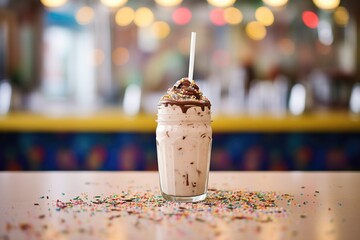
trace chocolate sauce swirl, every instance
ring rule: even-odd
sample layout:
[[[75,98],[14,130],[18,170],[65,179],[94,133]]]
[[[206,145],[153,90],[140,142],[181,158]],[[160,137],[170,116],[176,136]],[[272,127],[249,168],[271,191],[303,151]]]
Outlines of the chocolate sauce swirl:
[[[176,105],[181,108],[183,113],[186,113],[188,109],[194,106],[199,106],[204,111],[206,106],[210,109],[211,105],[210,101],[204,96],[197,85],[194,81],[190,81],[186,78],[181,78],[183,79],[178,80],[173,87],[168,89],[167,94],[162,97],[158,105],[166,105],[164,106],[172,105]]]

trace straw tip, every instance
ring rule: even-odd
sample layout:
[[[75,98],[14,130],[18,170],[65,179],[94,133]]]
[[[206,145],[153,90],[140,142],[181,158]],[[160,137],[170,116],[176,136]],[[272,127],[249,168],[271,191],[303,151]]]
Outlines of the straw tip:
[[[194,63],[195,49],[196,33],[197,32],[191,32],[191,36],[190,51],[189,69],[188,79],[192,82],[194,81],[193,78]]]

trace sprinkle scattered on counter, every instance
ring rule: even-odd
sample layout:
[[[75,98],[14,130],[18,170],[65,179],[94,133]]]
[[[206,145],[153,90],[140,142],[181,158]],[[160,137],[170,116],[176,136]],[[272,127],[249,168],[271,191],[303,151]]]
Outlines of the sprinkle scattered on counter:
[[[104,196],[97,195],[90,197],[86,194],[82,194],[81,196],[77,196],[67,201],[56,200],[55,207],[57,211],[75,212],[82,211],[87,211],[93,214],[100,212],[104,212],[109,213],[108,220],[112,220],[130,215],[134,215],[142,219],[147,219],[156,222],[160,222],[168,218],[179,219],[186,219],[190,221],[195,221],[209,223],[217,219],[222,219],[227,221],[236,220],[249,220],[264,223],[273,221],[277,218],[286,217],[288,213],[286,209],[276,203],[282,201],[290,205],[293,200],[293,196],[289,194],[280,194],[273,192],[230,191],[225,191],[214,189],[210,189],[206,200],[197,204],[189,203],[183,203],[167,202],[162,198],[160,194],[155,194],[149,191],[143,192],[123,192]]]
[[[31,229],[32,227],[33,226],[28,223],[21,223],[20,222],[19,227],[22,231],[26,231]]]
[[[208,188],[208,196],[206,200],[198,203],[178,203],[165,201],[158,190],[136,190],[130,187],[125,191],[121,191],[111,194],[93,194],[83,193],[73,196],[60,192],[58,198],[44,196],[40,196],[40,200],[34,201],[34,208],[39,213],[33,216],[40,221],[41,225],[34,225],[33,221],[17,223],[8,222],[5,228],[7,233],[19,230],[24,234],[42,236],[49,233],[49,228],[57,236],[75,234],[89,235],[106,233],[107,229],[124,221],[129,222],[136,228],[144,227],[143,221],[148,221],[156,225],[179,224],[203,224],[210,228],[211,235],[217,237],[222,236],[222,231],[218,223],[230,223],[238,221],[246,221],[247,226],[253,226],[256,233],[260,233],[266,224],[280,222],[291,214],[296,214],[300,221],[305,221],[311,217],[311,212],[306,211],[308,206],[317,202],[306,199],[303,193],[299,193],[300,199],[291,194],[265,191],[239,191],[221,190],[214,188]],[[93,216],[104,219],[106,228],[94,233],[91,229],[84,228],[86,221],[90,222]],[[85,214],[90,217],[83,221],[82,214]],[[327,206],[325,210],[331,211],[335,208]],[[241,226],[240,231],[245,231],[244,222]],[[342,207],[342,202],[337,202],[337,207]],[[314,190],[315,195],[320,195],[320,191]],[[296,231],[288,234],[298,235]],[[333,218],[329,218],[330,223],[334,222]],[[342,224],[347,221],[343,217]],[[46,205],[46,211],[41,207]],[[57,223],[55,228],[52,222]],[[287,227],[284,231],[290,231]],[[300,187],[304,189],[305,185]]]

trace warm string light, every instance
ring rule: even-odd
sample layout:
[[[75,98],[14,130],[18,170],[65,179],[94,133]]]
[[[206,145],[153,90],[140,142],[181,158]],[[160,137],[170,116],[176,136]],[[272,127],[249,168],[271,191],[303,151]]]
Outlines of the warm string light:
[[[340,3],[340,0],[313,0],[313,3],[319,8],[323,10],[332,10],[338,7]]]
[[[94,16],[94,12],[93,8],[92,8],[88,6],[83,6],[85,7],[81,7],[77,12],[75,17],[77,22],[82,25],[84,25],[88,24],[93,20]]]
[[[335,23],[341,26],[346,26],[348,23],[350,18],[349,13],[345,7],[338,7],[335,11],[333,16],[334,18]]]
[[[261,0],[267,5],[273,7],[281,7],[287,4],[288,0]]]
[[[207,2],[211,5],[215,7],[220,7],[222,8],[231,6],[237,1],[235,0],[207,0]]]
[[[267,33],[267,31],[265,27],[262,23],[256,21],[252,21],[247,24],[245,30],[247,34],[249,37],[250,38],[257,41],[264,39]]]
[[[241,11],[238,9],[234,7],[229,7],[224,10],[224,19],[228,24],[235,25],[241,23],[243,19],[243,15]]]
[[[66,4],[67,2],[67,0],[40,0],[41,2],[45,7],[54,8],[60,7]]]
[[[101,3],[106,6],[112,8],[114,8],[122,6],[127,3],[128,0],[100,0]]]
[[[159,39],[163,39],[167,37],[168,36],[170,32],[170,28],[169,24],[163,21],[156,21],[151,25],[151,29],[154,34],[155,37]]]
[[[152,11],[148,8],[144,7],[141,7],[136,10],[135,15],[134,23],[139,27],[146,27],[152,24],[154,20],[154,15]]]
[[[170,26],[167,22],[163,21],[156,21],[153,13],[150,8],[142,7],[138,8],[136,11],[129,7],[122,7],[116,12],[115,17],[115,21],[117,25],[123,27],[127,26],[133,22],[134,22],[137,27],[144,28],[148,28],[154,38],[159,39],[164,39],[169,35],[170,31]],[[120,55],[114,53],[113,57],[113,60],[116,65],[123,65],[119,63],[119,57],[115,58],[114,57]],[[119,50],[124,51],[120,49],[115,53],[119,53]]]
[[[135,12],[132,8],[128,7],[122,7],[116,12],[115,19],[116,24],[120,26],[126,26],[132,23],[135,17]]]
[[[156,3],[161,6],[168,7],[173,7],[177,6],[181,4],[183,0],[155,0]]]
[[[120,26],[126,26],[133,22],[139,27],[151,27],[155,38],[162,39],[167,37],[170,31],[170,26],[167,22],[161,21],[154,22],[155,20],[154,14],[149,8],[141,7],[135,11],[129,7],[124,7],[119,9],[115,17],[116,23]],[[254,40],[260,40],[264,39],[267,33],[266,26],[271,26],[274,22],[274,14],[268,7],[263,6],[256,9],[255,16],[256,21],[249,22],[246,26],[245,31],[250,38]],[[226,24],[235,25],[241,23],[243,20],[242,12],[238,8],[232,7],[228,7],[224,8],[220,8],[210,9],[209,18],[212,23],[217,26],[223,26]],[[184,7],[179,7],[173,11],[171,16],[174,23],[178,25],[187,25],[191,20],[192,16],[191,9]],[[305,25],[310,28],[317,28],[319,23],[319,18],[313,11],[304,11],[302,14],[302,19]],[[338,25],[343,26],[347,24],[349,20],[349,15],[346,9],[342,7],[338,7],[333,15],[335,21]],[[283,6],[289,1],[285,0],[263,0],[264,3],[270,6]],[[83,24],[92,20],[78,20],[79,23],[83,22]],[[101,0],[104,1],[111,1],[109,0]],[[230,5],[234,3],[234,0]],[[224,4],[220,6],[226,6]],[[329,1],[333,2],[334,0]]]
[[[260,22],[266,26],[269,26],[273,24],[274,20],[274,16],[271,10],[268,8],[264,6],[257,8],[255,12],[255,17],[258,22]]]

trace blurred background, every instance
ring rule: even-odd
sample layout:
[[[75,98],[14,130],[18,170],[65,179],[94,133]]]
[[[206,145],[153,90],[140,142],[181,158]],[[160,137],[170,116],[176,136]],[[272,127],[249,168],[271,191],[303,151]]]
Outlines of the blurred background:
[[[0,0],[0,170],[157,170],[155,136],[157,103],[160,98],[178,79],[187,76],[191,31],[197,32],[194,78],[204,93],[212,102],[214,136],[211,169],[216,170],[360,170],[360,2],[353,0],[192,0]]]

